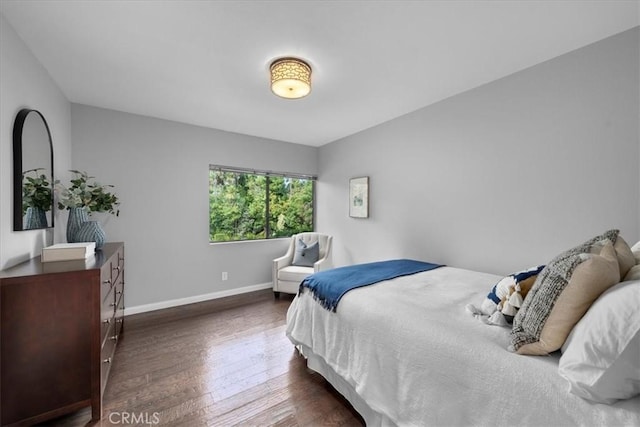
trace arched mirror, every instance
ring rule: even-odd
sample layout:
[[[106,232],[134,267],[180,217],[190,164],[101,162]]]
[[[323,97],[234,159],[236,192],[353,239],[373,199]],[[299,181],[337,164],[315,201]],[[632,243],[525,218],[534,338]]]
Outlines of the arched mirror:
[[[30,109],[22,109],[16,117],[13,132],[14,188],[14,231],[51,228],[54,224],[53,205],[53,149],[49,127],[44,117],[39,111]]]

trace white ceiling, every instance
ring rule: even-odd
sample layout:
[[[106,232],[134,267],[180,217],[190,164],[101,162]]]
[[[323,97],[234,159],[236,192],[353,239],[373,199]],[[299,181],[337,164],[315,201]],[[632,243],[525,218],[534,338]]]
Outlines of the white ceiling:
[[[640,1],[363,1],[34,1],[0,0],[0,11],[34,53],[70,101],[262,137],[315,146],[328,143],[638,25],[640,21]],[[283,56],[300,56],[312,64],[313,93],[299,101],[276,98],[269,90],[268,66],[273,59]]]

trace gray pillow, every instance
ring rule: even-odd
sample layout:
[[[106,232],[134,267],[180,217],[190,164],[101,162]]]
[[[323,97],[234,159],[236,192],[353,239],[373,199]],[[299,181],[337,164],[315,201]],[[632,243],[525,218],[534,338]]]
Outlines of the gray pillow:
[[[292,265],[299,266],[309,267],[313,267],[314,263],[318,261],[319,257],[319,246],[318,242],[308,245],[304,243],[301,239],[298,239],[295,246],[295,251],[293,260]]]
[[[573,327],[577,323],[597,297],[608,288],[617,283],[620,278],[619,263],[613,245],[618,237],[619,230],[610,230],[560,254],[550,261],[538,276],[532,288],[529,292],[514,319],[511,335],[512,349],[520,354],[542,355],[550,353],[560,348]],[[605,257],[605,240],[610,242],[610,256]]]

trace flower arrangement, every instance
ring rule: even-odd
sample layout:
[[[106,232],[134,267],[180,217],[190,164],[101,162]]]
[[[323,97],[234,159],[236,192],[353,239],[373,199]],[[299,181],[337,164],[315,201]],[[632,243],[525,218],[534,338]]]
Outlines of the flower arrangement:
[[[50,210],[52,206],[52,187],[46,175],[38,172],[45,169],[43,168],[36,168],[22,172],[22,213],[25,214],[28,208],[38,208],[45,212]]]
[[[114,187],[113,185],[103,185],[95,181],[94,177],[88,175],[85,171],[69,170],[75,175],[70,181],[72,186],[66,187],[56,180],[56,189],[59,193],[58,202],[58,209],[84,208],[88,213],[97,212],[107,212],[119,216],[119,211],[118,207],[120,203],[117,196],[108,190]]]

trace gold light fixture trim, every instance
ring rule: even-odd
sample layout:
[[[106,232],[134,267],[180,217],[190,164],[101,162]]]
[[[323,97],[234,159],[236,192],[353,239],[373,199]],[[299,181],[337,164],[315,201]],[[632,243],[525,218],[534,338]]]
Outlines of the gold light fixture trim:
[[[295,58],[288,57],[275,60],[270,66],[271,80],[271,89],[274,94],[283,98],[294,99],[305,97],[311,92],[311,68],[305,61]]]

